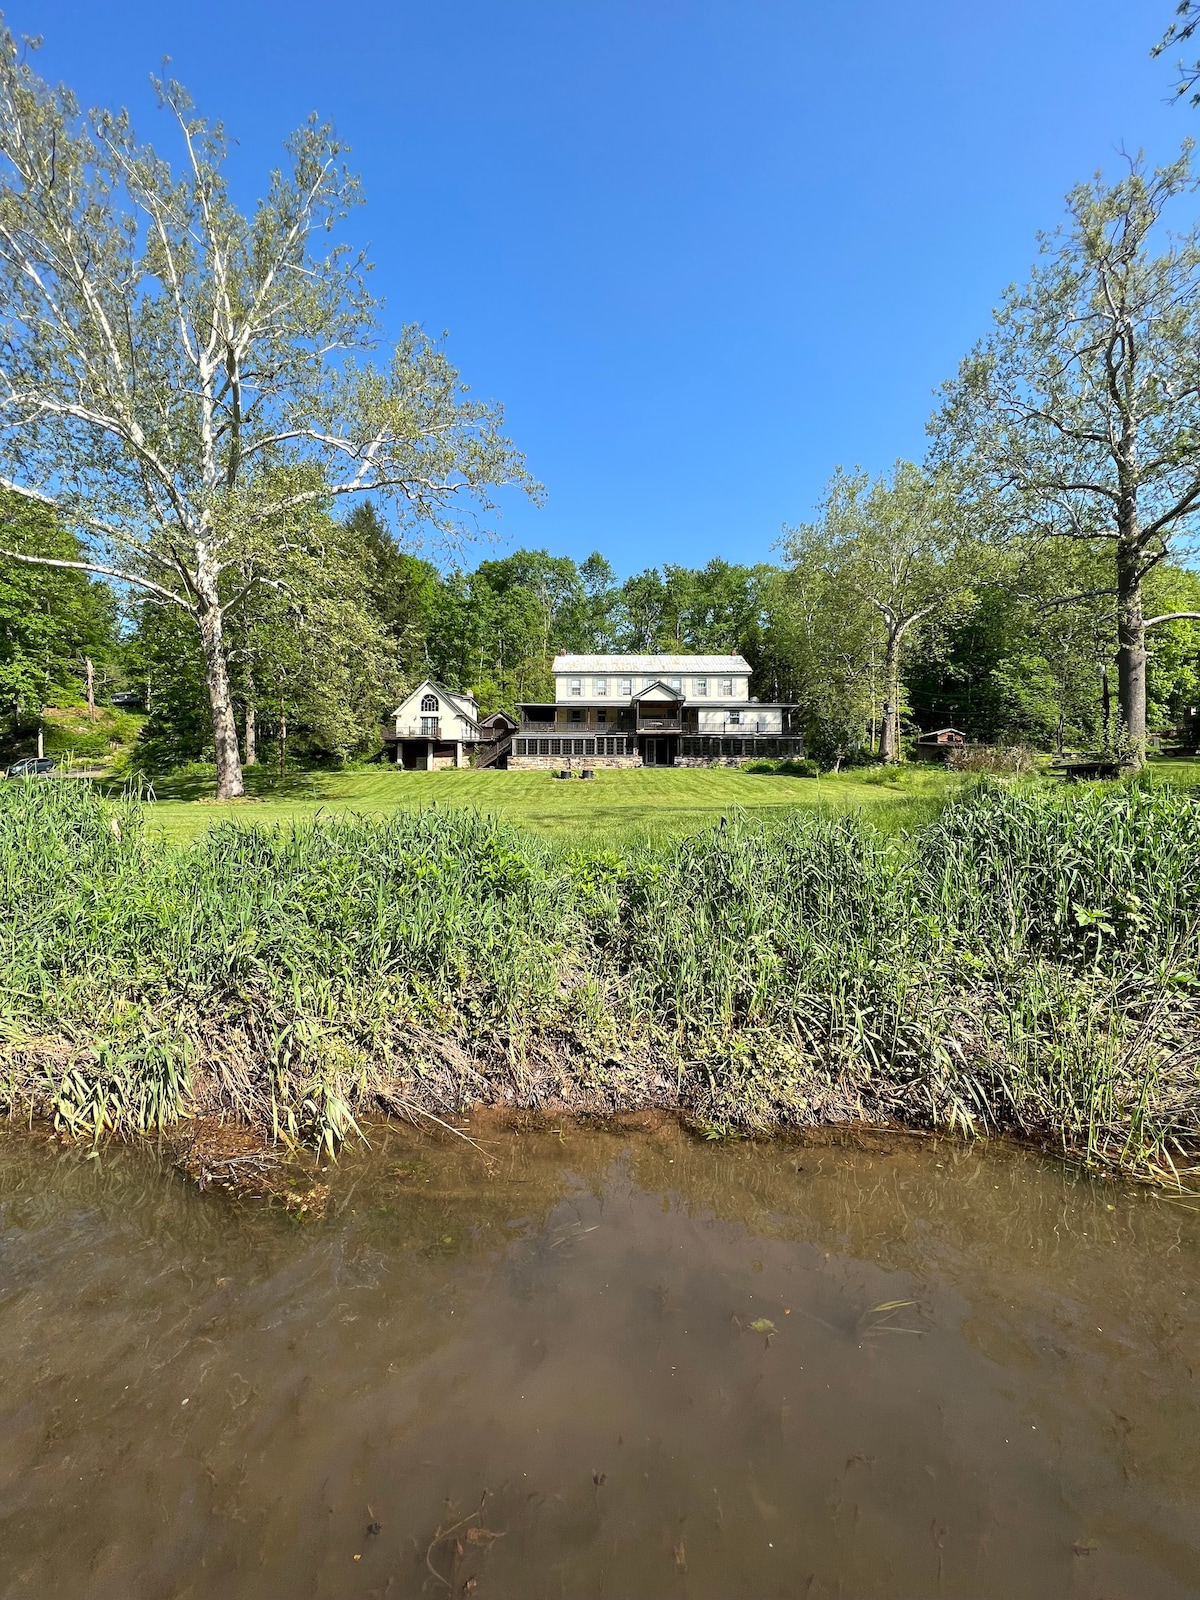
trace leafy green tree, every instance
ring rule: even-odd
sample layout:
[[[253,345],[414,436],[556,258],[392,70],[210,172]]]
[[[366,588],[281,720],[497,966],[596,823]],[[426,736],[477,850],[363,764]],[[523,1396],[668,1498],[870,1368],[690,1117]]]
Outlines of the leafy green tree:
[[[51,504],[87,550],[74,567],[116,578],[191,618],[199,638],[221,798],[243,792],[227,636],[235,613],[290,550],[298,512],[365,493],[389,501],[405,525],[436,538],[463,537],[462,502],[488,508],[496,484],[536,489],[501,427],[500,409],[468,398],[445,354],[417,328],[407,328],[385,364],[368,359],[378,332],[362,256],[325,241],[359,201],[358,185],[330,128],[313,117],[287,141],[287,158],[249,217],[235,207],[224,175],[228,141],[221,126],[198,117],[178,84],[158,84],[160,102],[172,114],[182,153],[181,170],[136,138],[126,113],[82,113],[68,89],[50,87],[35,74],[10,32],[0,30],[0,288],[6,335],[0,347],[0,451],[10,488],[31,501]],[[23,541],[23,523],[10,520],[2,540],[9,560],[64,566]]]
[[[1103,556],[1083,543],[1053,553],[1044,546],[1010,546],[1004,579],[984,587],[971,614],[934,629],[926,636],[920,657],[910,663],[906,675],[914,714],[927,725],[950,723],[984,742],[1015,740],[1062,748],[1065,742],[1092,742],[1113,730],[1104,710],[1108,669],[1116,656],[1115,613],[1110,602],[1080,601],[1077,594],[1103,585]]]
[[[400,547],[371,500],[357,505],[346,519],[347,529],[360,544],[366,561],[368,580],[367,603],[388,634],[404,677],[412,682],[426,676],[430,669],[429,642],[443,578],[434,564]]]
[[[37,568],[0,557],[0,716],[16,727],[63,695],[73,699],[79,694],[85,660],[90,659],[99,667],[114,664],[117,653],[116,602],[112,589],[74,568]],[[0,491],[0,516],[11,526],[20,526],[23,544],[45,556],[73,562],[82,555],[77,542],[46,508]]]
[[[141,691],[148,716],[139,741],[139,759],[148,770],[156,772],[189,762],[199,761],[212,752],[212,725],[208,707],[203,661],[196,629],[181,609],[142,599],[132,605],[133,628],[123,650],[126,673]]]
[[[837,768],[851,751],[874,747],[882,705],[878,615],[861,594],[844,581],[837,561],[811,558],[817,544],[798,531],[797,560],[779,575],[767,596],[768,620],[754,658],[756,680],[769,679],[771,697],[795,704],[809,753]]]
[[[621,587],[615,635],[620,648],[636,653],[737,652],[749,647],[765,624],[764,597],[772,570],[766,566],[746,567],[715,558],[702,568],[694,569],[669,564],[660,569],[652,568],[629,578]]]
[[[1069,226],[1043,243],[1044,260],[1026,287],[1010,289],[995,316],[996,330],[966,358],[934,424],[939,459],[952,463],[973,491],[981,512],[1029,540],[1106,549],[1107,575],[1080,601],[1116,603],[1119,709],[1135,762],[1146,744],[1146,631],[1180,618],[1174,610],[1147,617],[1142,588],[1155,568],[1181,553],[1200,501],[1200,231],[1162,235],[1167,206],[1194,188],[1187,151],[1179,161],[1148,176],[1138,162],[1112,187],[1097,179],[1068,196]]]
[[[262,572],[263,581],[249,587],[241,605],[229,614],[227,644],[232,696],[242,715],[245,767],[255,764],[264,732],[279,752],[287,741],[311,758],[341,760],[372,745],[382,715],[398,702],[406,679],[394,639],[375,607],[376,562],[361,518],[338,524],[324,512],[308,508],[302,532],[284,558]],[[206,718],[202,653],[178,608],[144,604],[132,653],[149,685],[151,716],[147,731],[148,755],[156,764],[195,759],[211,751],[211,722]],[[237,584],[240,575],[231,571],[225,581]]]
[[[968,612],[975,604],[974,587],[985,574],[984,548],[970,536],[949,482],[906,462],[898,462],[890,477],[871,480],[866,473],[837,471],[827,487],[818,522],[785,530],[783,549],[794,570],[813,571],[815,590],[833,614],[834,598],[843,589],[848,599],[837,608],[845,613],[845,650],[854,652],[853,683],[868,682],[876,657],[881,668],[884,703],[881,714],[879,752],[885,762],[898,759],[903,656],[922,626]],[[873,619],[873,629],[864,626],[864,615]]]
[[[1161,613],[1172,613],[1181,620],[1166,623],[1154,631],[1149,653],[1147,683],[1148,725],[1159,730],[1173,729],[1187,723],[1200,702],[1200,619],[1200,572],[1166,565],[1158,567],[1147,582],[1147,603]]]

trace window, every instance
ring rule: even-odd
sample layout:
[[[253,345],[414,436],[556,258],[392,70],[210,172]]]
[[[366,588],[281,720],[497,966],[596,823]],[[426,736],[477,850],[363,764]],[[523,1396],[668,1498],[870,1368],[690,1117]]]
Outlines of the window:
[[[732,698],[733,692],[733,682],[732,678],[723,678],[719,680],[719,693],[721,697]]]
[[[603,677],[594,679],[594,691],[597,696],[606,696],[608,693],[608,679]]]
[[[678,677],[672,677],[667,679],[667,683],[669,687],[677,692],[681,691],[681,679]]]
[[[422,713],[438,713],[440,708],[438,698],[432,694],[427,694],[422,698],[420,708]]]
[[[632,695],[632,678],[625,677],[620,679],[620,688],[619,692],[621,696],[628,697]]]
[[[584,722],[584,712],[582,708],[571,708],[569,713],[571,725],[578,724]]]
[[[596,719],[599,725],[606,725],[608,718],[608,711],[604,708],[597,709]]]
[[[581,696],[582,692],[582,680],[579,678],[574,678],[569,681],[569,693],[573,696]]]
[[[741,725],[741,711],[734,710],[729,712],[728,717],[728,722],[730,726],[736,727]]]
[[[694,691],[697,696],[707,696],[708,692],[708,678],[698,678],[694,680]]]

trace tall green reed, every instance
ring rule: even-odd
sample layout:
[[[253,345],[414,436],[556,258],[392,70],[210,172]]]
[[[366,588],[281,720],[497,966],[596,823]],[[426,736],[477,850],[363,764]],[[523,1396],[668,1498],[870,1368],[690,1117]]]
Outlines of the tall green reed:
[[[1126,786],[1067,792],[983,782],[914,834],[883,836],[853,815],[799,812],[758,823],[736,816],[702,835],[616,850],[575,852],[474,812],[401,813],[385,821],[330,817],[289,831],[225,823],[182,851],[149,846],[136,802],[107,803],[81,783],[14,784],[0,790],[0,1022],[10,1103],[37,1103],[75,1130],[161,1126],[198,1094],[262,1121],[283,1136],[333,1148],[356,1129],[355,1108],[400,1077],[417,1098],[431,1059],[444,1095],[447,1069],[464,1101],[483,1091],[521,1095],[530,1064],[554,1058],[564,1088],[609,1104],[667,1076],[697,1115],[755,1127],[830,1116],[889,1116],[968,1129],[1014,1129],[1101,1161],[1161,1173],[1191,1161],[1200,1126],[1196,1064],[1200,809],[1187,794]]]

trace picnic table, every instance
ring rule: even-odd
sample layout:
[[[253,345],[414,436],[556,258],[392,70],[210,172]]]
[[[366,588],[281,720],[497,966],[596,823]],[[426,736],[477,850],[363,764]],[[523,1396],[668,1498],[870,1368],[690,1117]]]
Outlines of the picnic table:
[[[1096,756],[1055,763],[1050,766],[1049,771],[1064,778],[1068,782],[1092,779],[1111,779],[1120,776],[1124,769],[1120,760],[1110,756]]]

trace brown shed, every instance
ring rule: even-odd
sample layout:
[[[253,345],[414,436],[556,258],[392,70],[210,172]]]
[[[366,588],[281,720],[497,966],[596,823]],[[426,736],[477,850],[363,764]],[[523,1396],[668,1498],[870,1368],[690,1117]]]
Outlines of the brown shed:
[[[963,748],[967,742],[966,736],[962,731],[952,728],[944,728],[920,734],[916,742],[915,753],[919,759],[932,760],[945,760],[951,751]]]

